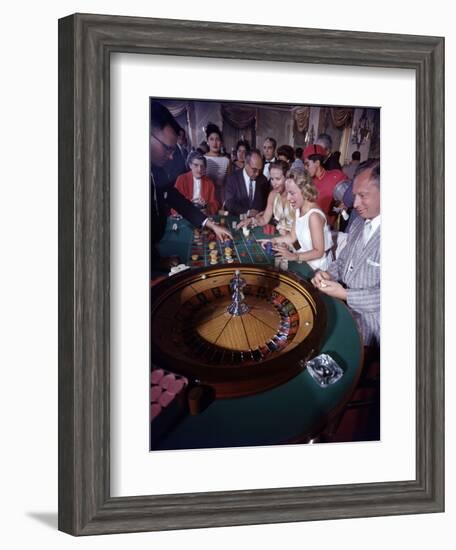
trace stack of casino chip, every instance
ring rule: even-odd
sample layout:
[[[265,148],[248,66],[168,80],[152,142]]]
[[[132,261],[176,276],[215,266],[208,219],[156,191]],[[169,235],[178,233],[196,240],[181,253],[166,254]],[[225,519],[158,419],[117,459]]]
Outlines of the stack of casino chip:
[[[163,410],[171,406],[172,404],[188,385],[188,381],[185,377],[171,373],[163,369],[155,369],[151,371],[150,388],[150,409],[151,421],[158,417]]]
[[[231,247],[227,246],[225,248],[224,246],[224,251],[225,259],[227,263],[233,263],[234,261],[232,255],[233,257],[233,251]]]

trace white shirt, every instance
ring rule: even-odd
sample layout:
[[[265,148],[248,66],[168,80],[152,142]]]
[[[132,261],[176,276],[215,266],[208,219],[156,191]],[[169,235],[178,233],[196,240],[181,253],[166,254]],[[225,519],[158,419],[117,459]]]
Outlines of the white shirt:
[[[365,224],[367,223],[366,222],[370,221],[370,231],[365,233],[364,244],[365,245],[367,244],[377,229],[380,225],[380,215],[379,215],[374,218],[370,220],[365,220]]]
[[[378,216],[369,220],[366,219],[364,223],[366,226],[366,222],[370,221],[370,230],[367,234],[365,230],[363,234],[364,246],[366,246],[369,241],[376,231],[380,225],[380,215],[378,215]],[[351,271],[354,269],[353,262],[351,261],[349,265],[348,270]]]
[[[247,195],[249,197],[250,183],[251,180],[246,171],[244,167],[243,172],[243,174],[246,187]],[[254,179],[252,179],[253,187],[252,201],[255,195],[255,191],[256,183]]]
[[[263,174],[269,181],[270,175],[270,163],[276,162],[275,161],[275,157],[274,157],[269,161],[265,161],[264,163]]]
[[[195,178],[194,176],[193,181],[193,195],[192,200],[197,200],[201,198],[201,179]]]

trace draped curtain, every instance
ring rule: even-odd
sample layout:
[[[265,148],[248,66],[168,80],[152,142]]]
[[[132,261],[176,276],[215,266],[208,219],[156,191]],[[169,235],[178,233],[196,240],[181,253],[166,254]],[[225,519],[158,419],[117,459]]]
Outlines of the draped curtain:
[[[294,119],[296,128],[299,132],[304,133],[308,130],[310,115],[310,107],[300,107],[294,111]]]
[[[222,104],[222,116],[225,121],[229,122],[229,124],[235,128],[239,129],[243,129],[248,127],[252,125],[255,121],[256,117],[256,110],[252,107],[244,107],[233,105]]]
[[[353,108],[340,108],[322,107],[320,111],[320,117],[318,133],[331,133],[330,128],[332,127],[336,129],[341,130],[352,126],[353,116]]]
[[[329,108],[330,112],[331,120],[335,128],[342,129],[350,127],[352,125],[353,117],[353,109],[349,108]]]
[[[221,104],[221,109],[223,121],[223,127],[224,143],[225,147],[228,152],[235,147],[238,140],[242,138],[248,140],[253,149],[256,145],[256,125],[257,113],[255,107],[225,104]]]
[[[183,114],[187,112],[188,108],[188,102],[186,101],[181,101],[167,100],[162,102],[168,109],[170,111],[174,118],[178,118],[179,117]]]
[[[309,126],[310,120],[310,107],[300,107],[293,110],[293,143],[295,147],[303,147],[303,148],[307,145],[309,136],[308,135]]]

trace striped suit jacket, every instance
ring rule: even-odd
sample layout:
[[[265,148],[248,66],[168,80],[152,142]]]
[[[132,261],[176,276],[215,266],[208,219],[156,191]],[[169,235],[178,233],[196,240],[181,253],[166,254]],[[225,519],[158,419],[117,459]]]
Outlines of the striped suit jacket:
[[[347,303],[353,313],[364,342],[366,346],[380,344],[380,277],[381,273],[380,260],[380,225],[371,237],[365,247],[363,241],[364,219],[359,217],[354,220],[349,233],[347,243],[341,252],[339,258],[330,265],[328,271],[332,277],[345,285],[347,289]]]

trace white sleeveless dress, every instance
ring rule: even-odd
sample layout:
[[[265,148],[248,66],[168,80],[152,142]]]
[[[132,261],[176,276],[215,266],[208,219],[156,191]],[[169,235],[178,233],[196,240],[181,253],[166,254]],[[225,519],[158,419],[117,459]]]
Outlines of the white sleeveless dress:
[[[315,212],[322,216],[325,222],[323,227],[325,252],[322,258],[307,261],[308,265],[315,270],[320,269],[325,270],[329,267],[330,261],[329,252],[333,245],[333,243],[330,229],[326,221],[326,217],[323,211],[317,208],[312,208],[302,216],[300,216],[299,208],[296,211],[296,223],[295,228],[297,238],[301,247],[298,252],[307,252],[313,248],[311,234],[309,224],[310,215]]]

